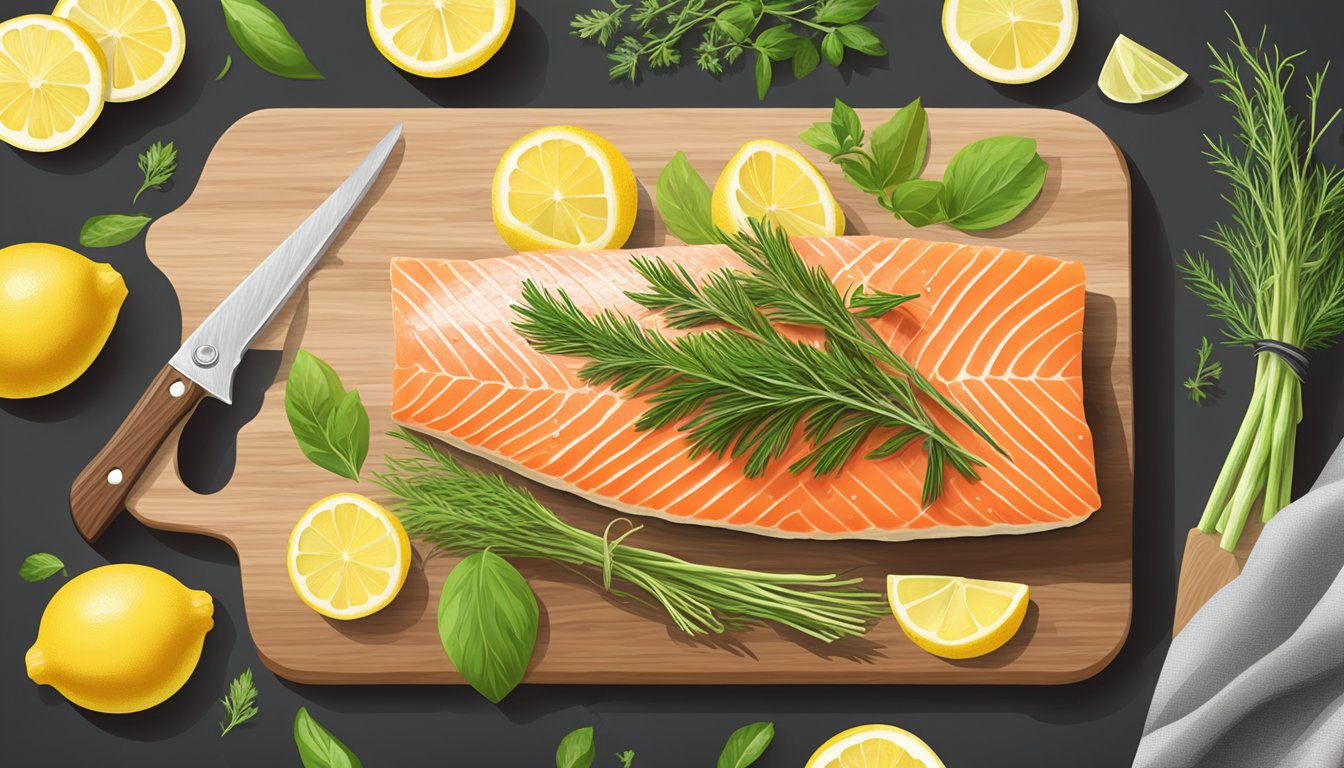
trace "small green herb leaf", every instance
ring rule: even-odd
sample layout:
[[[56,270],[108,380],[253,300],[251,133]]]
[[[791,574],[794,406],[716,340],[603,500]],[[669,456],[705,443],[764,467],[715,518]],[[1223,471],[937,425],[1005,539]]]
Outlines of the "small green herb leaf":
[[[88,219],[81,228],[80,242],[84,247],[95,248],[110,247],[123,244],[134,238],[152,221],[152,217],[141,215],[106,214],[94,216]]]
[[[816,70],[820,63],[821,58],[817,43],[811,39],[801,39],[795,47],[791,62],[793,75],[796,80],[802,79]]]
[[[819,23],[828,24],[847,24],[856,22],[862,19],[877,6],[878,0],[832,0],[819,9],[814,20]]]
[[[749,2],[740,2],[726,8],[717,18],[715,24],[718,29],[734,42],[741,43],[747,38],[756,27],[759,22],[759,17]]]
[[[859,286],[850,297],[849,304],[851,310],[857,311],[860,317],[867,319],[877,318],[889,313],[907,302],[919,298],[919,294],[897,294],[871,289],[867,289],[863,286]]]
[[[226,710],[227,720],[220,722],[221,738],[235,727],[255,717],[259,711],[255,704],[258,692],[253,683],[253,674],[250,668],[231,682],[225,697],[219,700]]]
[[[1000,136],[973,142],[964,147],[950,160],[944,175],[948,220],[953,226],[965,231],[976,231],[995,227],[1013,219],[1035,199],[1043,185],[1048,165],[1037,155],[1035,139],[1007,136]]]
[[[520,683],[532,656],[538,630],[539,610],[534,594],[524,578],[511,564],[488,550],[467,556],[453,568],[443,586],[438,608],[438,626],[441,642],[450,660],[471,686],[493,703],[498,703]]]
[[[837,31],[833,30],[825,35],[822,40],[821,49],[822,55],[829,64],[837,67],[842,63],[844,51],[844,44]]]
[[[633,762],[635,755],[634,750],[627,750],[616,755],[622,766],[622,768],[632,768]]]
[[[860,118],[852,107],[836,98],[831,117],[831,123],[837,143],[841,146],[843,151],[848,151],[862,145],[865,135]]]
[[[290,426],[303,453],[314,463],[340,476],[357,481],[369,448],[370,426],[368,416],[357,391],[346,391],[335,371],[323,361],[305,350],[300,350],[291,367],[285,390],[285,407]]]
[[[1198,365],[1195,374],[1183,382],[1183,386],[1188,390],[1189,398],[1195,403],[1202,406],[1210,394],[1207,390],[1217,386],[1222,372],[1222,363],[1217,361],[1210,362],[1213,346],[1206,337],[1202,337],[1200,346],[1197,351],[1198,359]]]
[[[757,48],[755,60],[755,78],[757,90],[758,100],[764,99],[770,87],[772,78],[772,63],[769,56]]]
[[[873,131],[871,142],[872,154],[879,174],[880,188],[885,190],[918,176],[925,161],[929,139],[927,115],[918,98],[896,112],[891,119]]]
[[[303,49],[275,13],[258,0],[221,0],[228,30],[236,43],[245,55],[265,71],[278,76],[293,79],[325,79],[309,60]]]
[[[717,768],[746,768],[754,763],[769,746],[774,737],[774,727],[772,722],[757,722],[738,729],[730,737],[717,761]]]
[[[24,560],[19,569],[19,574],[22,579],[30,583],[44,580],[60,572],[64,577],[68,574],[62,561],[54,555],[47,553],[38,553],[29,556]]]
[[[294,738],[303,768],[362,768],[362,764],[356,755],[338,739],[314,720],[305,708],[300,708],[296,714],[294,725]]]
[[[849,24],[836,28],[836,33],[845,47],[870,56],[884,56],[887,52],[886,47],[877,35],[870,29],[859,24]]]
[[[944,183],[935,180],[913,179],[898,184],[891,193],[889,209],[912,226],[921,227],[946,221],[947,216]]]
[[[572,731],[563,738],[556,751],[556,768],[590,768],[595,760],[595,748],[592,727],[584,727]]]
[[[133,204],[138,201],[139,196],[148,189],[152,188],[160,190],[171,178],[177,167],[177,152],[174,143],[170,141],[165,145],[160,142],[156,142],[138,156],[138,167],[143,176],[143,182],[133,198]]]
[[[220,81],[228,74],[231,68],[233,59],[231,55],[226,55],[226,59],[222,69],[215,78],[215,81]]]
[[[767,55],[771,61],[783,61],[792,58],[798,44],[803,42],[802,38],[791,31],[787,26],[779,25],[767,29],[758,35],[753,45],[759,51]]]
[[[800,139],[809,146],[831,157],[840,154],[843,150],[836,136],[833,125],[829,122],[817,122],[800,134]]]
[[[704,244],[720,242],[720,235],[712,220],[712,194],[707,184],[691,165],[684,153],[678,152],[660,173],[656,189],[656,205],[668,231],[687,244]]]

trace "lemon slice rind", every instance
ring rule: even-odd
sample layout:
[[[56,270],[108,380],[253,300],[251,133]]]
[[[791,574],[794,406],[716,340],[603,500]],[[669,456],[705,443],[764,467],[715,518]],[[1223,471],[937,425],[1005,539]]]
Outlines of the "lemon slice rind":
[[[450,19],[444,5],[433,0],[366,0],[366,21],[373,42],[384,57],[401,69],[420,76],[439,78],[458,76],[476,70],[495,55],[509,35],[515,16],[515,0],[471,0],[477,7],[493,2],[494,10],[491,28],[487,30],[472,30],[479,33],[474,43],[459,51],[454,49],[448,24],[463,23],[460,19]],[[423,29],[426,37],[441,34],[446,54],[428,59],[404,49],[405,41],[398,40],[398,34],[404,30],[412,32]],[[424,14],[437,13],[440,19],[424,21]],[[394,16],[399,23],[390,27],[387,16]],[[421,14],[407,11],[418,6],[424,6]],[[421,37],[420,46],[436,43]]]
[[[398,594],[408,573],[411,553],[409,538],[396,517],[365,497],[348,492],[326,497],[312,505],[294,527],[289,540],[286,563],[291,582],[300,599],[318,613],[333,619],[350,620],[368,616],[387,606]],[[344,549],[346,543],[325,541],[334,549],[343,549],[340,555],[330,552],[314,552],[301,548],[302,534],[312,527],[317,517],[325,513],[335,514],[336,507],[345,504],[355,505],[366,522],[372,521],[384,528],[381,535],[352,550]],[[342,559],[358,563],[361,568],[384,573],[388,577],[385,587],[376,593],[369,593],[366,599],[343,609],[332,604],[331,599],[316,594],[310,587],[310,582],[317,574]],[[359,559],[359,555],[375,545],[381,545],[389,538],[388,546],[395,547],[395,558],[390,566],[381,567]],[[301,572],[299,557],[326,557],[330,562],[326,565]],[[347,565],[343,577],[354,577]]]
[[[172,0],[122,0],[118,2],[92,4],[95,8],[88,8],[89,0],[59,0],[52,14],[70,21],[86,31],[97,41],[107,66],[107,101],[117,103],[142,99],[158,91],[172,79],[179,69],[185,55],[185,29],[179,12]],[[154,7],[162,16],[163,24],[149,28],[138,28],[126,34],[110,20],[94,15],[99,11],[114,9],[122,12],[123,17],[136,18],[145,5]],[[131,59],[139,57],[141,64],[148,53],[159,56],[162,60],[152,73],[139,75]],[[151,43],[158,40],[166,30],[169,44],[165,50]],[[132,76],[129,84],[118,87],[117,83],[126,70]],[[130,13],[125,9],[132,4],[136,13]]]
[[[959,32],[957,18],[962,5],[971,2],[984,2],[984,0],[945,0],[942,21],[944,36],[951,50],[966,67],[984,79],[1005,84],[1023,84],[1036,81],[1050,74],[1065,60],[1075,41],[1078,24],[1078,12],[1076,0],[1058,0],[1062,13],[1062,19],[1057,23],[1060,33],[1056,43],[1043,58],[1026,66],[1022,65],[1019,52],[1018,67],[1008,68],[995,65],[975,50],[974,46]],[[1049,22],[1034,21],[1043,26]]]
[[[31,65],[32,61],[19,61],[4,50],[11,40],[17,43],[19,35],[29,27],[38,26],[66,37],[89,72],[89,83],[65,83],[59,84],[83,89],[88,97],[88,103],[80,115],[74,115],[68,127],[43,138],[37,138],[31,134],[32,117],[31,110],[22,129],[10,127],[5,115],[14,105],[18,98],[0,99],[6,103],[0,104],[0,140],[20,149],[35,152],[50,152],[68,147],[83,137],[97,120],[103,109],[106,81],[106,64],[100,48],[90,35],[71,22],[48,15],[32,14],[13,18],[0,23],[0,57],[4,57],[5,65],[0,68],[0,78],[7,71],[19,71],[18,66]],[[4,89],[0,87],[0,97],[4,96]],[[25,73],[31,79],[34,73]]]
[[[912,768],[911,762],[905,758],[916,760],[924,768],[945,768],[944,763],[924,741],[906,730],[890,725],[873,724],[860,726],[843,731],[830,739],[818,748],[807,762],[804,768]],[[900,751],[873,749],[873,742],[892,744]],[[858,764],[852,760],[870,758]],[[863,746],[869,747],[865,749],[854,750]]]

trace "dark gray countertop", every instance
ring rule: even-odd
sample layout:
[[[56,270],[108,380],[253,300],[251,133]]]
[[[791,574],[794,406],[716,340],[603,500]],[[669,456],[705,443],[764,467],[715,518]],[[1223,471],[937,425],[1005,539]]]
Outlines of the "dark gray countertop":
[[[109,261],[125,276],[131,292],[106,351],[82,379],[66,391],[36,401],[0,403],[0,564],[10,572],[34,550],[57,553],[77,572],[108,562],[149,563],[216,597],[216,619],[201,664],[183,692],[156,710],[124,717],[85,713],[27,679],[20,662],[57,580],[30,586],[9,575],[0,658],[6,764],[65,766],[297,766],[290,730],[295,709],[306,706],[371,766],[547,766],[563,733],[585,724],[597,727],[599,767],[616,766],[615,751],[634,749],[637,767],[710,766],[728,733],[750,720],[773,719],[779,735],[760,767],[798,767],[819,743],[842,728],[868,722],[896,723],[923,736],[953,768],[1016,766],[1128,766],[1167,644],[1177,566],[1186,530],[1194,524],[1248,398],[1251,366],[1246,352],[1223,349],[1225,395],[1210,408],[1188,403],[1178,381],[1193,371],[1195,346],[1218,328],[1178,283],[1172,264],[1222,212],[1220,183],[1200,158],[1201,133],[1229,131],[1230,115],[1208,85],[1206,41],[1226,38],[1225,7],[1247,28],[1270,22],[1271,39],[1290,49],[1309,48],[1304,69],[1315,69],[1329,54],[1343,60],[1344,5],[1318,0],[1081,0],[1081,26],[1075,49],[1060,70],[1036,85],[996,87],[963,69],[942,41],[937,0],[883,0],[874,25],[892,50],[887,59],[820,71],[801,83],[777,83],[767,106],[828,105],[837,94],[856,106],[895,107],[921,95],[928,106],[1038,106],[1065,109],[1099,124],[1125,152],[1132,178],[1136,426],[1134,619],[1129,640],[1115,662],[1091,680],[1063,687],[522,687],[496,708],[468,689],[452,687],[309,687],[282,681],[263,669],[248,639],[235,555],[218,541],[148,530],[124,515],[94,549],[77,537],[65,503],[71,479],[107,438],[178,341],[178,309],[170,285],[145,257],[142,239],[88,256]],[[690,68],[634,86],[606,83],[603,54],[566,35],[569,16],[599,0],[521,0],[514,32],[495,62],[465,78],[435,82],[402,75],[379,56],[367,37],[362,2],[268,0],[328,79],[304,83],[267,76],[236,51],[212,0],[180,0],[190,41],[183,69],[164,91],[140,103],[109,105],[97,126],[75,147],[46,157],[0,148],[0,244],[44,240],[77,248],[79,224],[91,214],[123,210],[136,178],[135,154],[153,140],[177,140],[182,164],[170,191],[145,193],[138,208],[161,215],[185,201],[214,142],[234,120],[260,108],[310,106],[747,106],[757,104],[749,74],[715,80]],[[1162,101],[1130,108],[1105,101],[1093,84],[1111,43],[1122,32],[1190,71],[1191,80]],[[1317,354],[1305,395],[1308,422],[1299,437],[1297,489],[1307,487],[1344,431],[1344,352]],[[218,739],[219,698],[231,677],[249,665],[257,672],[261,713],[254,724]],[[1,15],[48,11],[51,2],[8,0]],[[1327,88],[1327,104],[1344,104],[1344,72]],[[1338,163],[1344,150],[1337,125],[1324,150]],[[214,82],[227,52],[235,57],[231,74]]]

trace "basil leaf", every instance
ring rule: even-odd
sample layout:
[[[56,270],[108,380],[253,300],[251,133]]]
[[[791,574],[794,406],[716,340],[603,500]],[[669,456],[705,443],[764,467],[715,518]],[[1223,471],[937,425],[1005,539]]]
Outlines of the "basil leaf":
[[[873,131],[871,142],[872,151],[880,177],[880,187],[885,190],[905,181],[916,178],[924,164],[929,140],[927,115],[918,98],[894,114],[891,119]]]
[[[817,12],[814,21],[825,24],[846,24],[858,21],[863,18],[876,7],[878,0],[832,0]]]
[[[758,722],[741,727],[731,735],[717,761],[717,768],[746,768],[754,763],[769,746],[774,737],[774,727],[772,722]]]
[[[753,44],[754,48],[768,56],[772,62],[791,59],[798,44],[804,40],[785,25],[778,25],[764,30],[756,39]]]
[[[759,18],[751,5],[746,2],[739,2],[727,8],[719,14],[715,21],[716,26],[733,42],[741,43],[746,39],[759,23]]]
[[[844,45],[837,32],[833,30],[825,35],[822,40],[821,51],[827,62],[833,66],[839,67],[843,59]]]
[[[861,121],[854,109],[839,99],[836,99],[832,112],[831,122],[837,141],[845,151],[855,148],[863,143],[865,135]]]
[[[807,145],[824,153],[829,157],[834,157],[845,151],[840,145],[837,139],[832,124],[828,122],[816,122],[798,137]]]
[[[19,574],[22,579],[30,583],[42,581],[60,572],[63,576],[69,576],[62,561],[54,555],[47,553],[38,553],[29,556],[24,560],[19,569]]]
[[[757,90],[758,100],[764,100],[765,96],[770,88],[772,76],[772,64],[769,56],[757,49],[755,65],[755,78]]]
[[[882,183],[880,174],[874,169],[870,160],[865,155],[859,158],[845,157],[836,158],[836,162],[847,179],[860,190],[868,194],[880,195],[885,191]]]
[[[820,55],[816,42],[811,39],[801,38],[796,46],[791,60],[793,76],[796,80],[802,79],[816,70],[820,63]]]
[[[678,152],[661,172],[656,187],[656,206],[669,232],[688,244],[704,244],[721,242],[721,235],[712,220],[712,194],[707,184],[691,165],[684,153]]]
[[[466,557],[453,568],[443,585],[437,613],[440,639],[449,659],[472,687],[492,702],[496,704],[518,685],[525,673],[535,647],[539,618],[539,609],[534,595],[523,576],[505,560],[487,550]]]
[[[591,768],[595,758],[595,748],[592,727],[584,727],[572,731],[563,738],[556,751],[556,768]]]
[[[889,209],[912,226],[921,227],[946,221],[947,217],[944,183],[935,180],[913,179],[897,185],[891,195]]]
[[[123,244],[134,238],[152,221],[152,216],[109,214],[90,217],[81,227],[80,238],[81,246],[92,248],[110,247]]]
[[[284,78],[307,80],[324,78],[309,60],[303,49],[291,35],[281,20],[266,6],[258,0],[221,0],[227,27],[233,39],[245,55],[265,71]]]
[[[1043,186],[1047,165],[1037,154],[1035,139],[1001,136],[973,142],[960,150],[949,162],[944,175],[948,220],[951,225],[965,231],[975,231],[995,227],[1013,219],[1035,199]]]
[[[864,54],[872,56],[881,56],[887,53],[886,47],[874,32],[868,28],[858,24],[849,24],[836,28],[835,32],[846,47]]]
[[[296,714],[294,725],[294,739],[302,765],[306,768],[362,768],[362,763],[347,747],[309,715],[306,709],[301,707]]]
[[[356,391],[346,392],[337,374],[329,365],[305,350],[300,349],[292,365],[285,386],[285,409],[291,428],[304,455],[317,465],[340,476],[357,481],[368,451],[370,426],[368,416]]]

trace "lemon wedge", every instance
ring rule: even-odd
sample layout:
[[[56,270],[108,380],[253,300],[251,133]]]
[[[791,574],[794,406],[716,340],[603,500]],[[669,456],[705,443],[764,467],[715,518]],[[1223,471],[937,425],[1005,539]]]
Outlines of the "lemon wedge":
[[[947,576],[909,575],[889,575],[888,580],[888,599],[895,617],[906,634],[925,651],[944,658],[961,659],[982,656],[1004,645],[1020,629],[1029,600],[1029,590],[1026,584],[978,580]]]
[[[1140,103],[1153,100],[1167,94],[1186,80],[1188,74],[1169,61],[1121,34],[1116,40],[1103,66],[1098,82],[1098,88],[1109,98],[1120,103]]]
[[[346,620],[367,616],[383,608],[393,600],[405,582],[411,559],[411,545],[406,532],[396,517],[368,498],[351,492],[327,497],[312,505],[295,526],[289,539],[287,562],[290,579],[300,598],[315,611],[330,618]]]
[[[66,20],[44,15],[24,15],[0,23],[0,140],[21,149],[37,152],[55,151],[72,145],[86,133],[102,112],[106,82],[106,63],[97,43],[82,29]]]
[[[1077,0],[945,0],[942,19],[944,36],[952,51],[965,66],[983,78],[999,83],[1020,84],[1039,80],[1054,71],[1067,56],[1074,42],[1078,26]]]
[[[382,55],[399,68],[416,75],[439,78],[458,76],[476,70],[496,54],[509,34],[515,15],[515,0],[366,0],[366,18],[372,40]]]
[[[185,55],[185,34],[182,18],[172,0],[60,0],[52,14],[69,20],[89,33],[100,46],[108,67],[108,102],[126,102],[144,98],[160,90],[178,71]]]
[[[760,139],[746,143],[730,161],[721,174],[713,190],[712,213],[714,224],[729,234],[747,230],[747,218],[766,219],[794,236],[836,236],[844,233],[845,225],[844,216],[827,183],[815,166],[793,148],[772,140]]]
[[[587,130],[571,126],[552,126],[530,133],[513,144],[502,157],[493,180],[492,206],[495,225],[508,246],[520,251],[556,249],[599,250],[622,247],[632,232],[638,208],[636,177],[627,160],[609,141]]]
[[[944,764],[928,745],[912,733],[894,726],[873,724],[856,727],[840,733],[823,744],[807,762],[805,768],[945,768]]]

